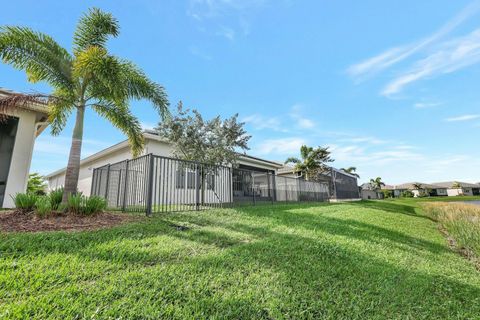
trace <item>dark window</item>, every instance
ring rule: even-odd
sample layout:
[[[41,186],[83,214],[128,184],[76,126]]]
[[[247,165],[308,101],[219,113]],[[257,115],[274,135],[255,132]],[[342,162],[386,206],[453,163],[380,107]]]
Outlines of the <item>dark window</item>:
[[[206,177],[206,189],[209,190],[214,190],[215,182],[215,175],[213,174],[207,174]]]
[[[195,189],[195,172],[188,172],[187,175],[187,188],[191,189]]]

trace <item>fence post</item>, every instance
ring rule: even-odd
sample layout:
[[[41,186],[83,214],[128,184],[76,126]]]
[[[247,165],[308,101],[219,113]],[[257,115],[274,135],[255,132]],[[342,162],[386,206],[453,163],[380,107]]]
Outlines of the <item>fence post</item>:
[[[110,164],[108,164],[107,171],[106,185],[105,192],[105,198],[107,201],[108,204],[108,194],[109,188],[110,172]]]
[[[251,171],[252,177],[252,187],[253,201],[253,205],[256,205],[255,190],[255,184],[254,173],[255,172]]]
[[[154,162],[154,158],[153,154],[150,154],[148,159],[149,159],[148,179],[147,200],[147,204],[146,213],[148,217],[152,214],[152,210],[153,190],[153,174]]]
[[[125,212],[126,210],[127,200],[128,186],[129,168],[129,163],[130,161],[128,159],[124,161],[126,161],[125,172],[125,179],[123,199],[122,208],[122,212]]]
[[[90,196],[94,195],[94,186],[96,183],[96,178],[97,180],[96,173],[96,168],[93,168],[92,177],[92,181],[91,185]]]
[[[196,201],[195,210],[197,211],[199,210],[200,192],[200,181],[199,167],[198,163],[195,163],[195,188],[196,192],[195,197],[196,195]]]

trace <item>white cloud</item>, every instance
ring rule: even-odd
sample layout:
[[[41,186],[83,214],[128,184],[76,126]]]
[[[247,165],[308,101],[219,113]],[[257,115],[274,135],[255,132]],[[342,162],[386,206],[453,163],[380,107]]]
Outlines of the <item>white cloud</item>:
[[[301,104],[297,104],[293,106],[292,105],[291,111],[289,115],[296,123],[296,125],[302,129],[310,129],[315,127],[316,125],[314,121],[310,119],[305,117],[301,114],[302,112],[303,106],[299,105]]]
[[[231,41],[233,41],[235,38],[236,33],[232,28],[222,26],[218,32],[217,30],[217,35],[225,38]]]
[[[430,108],[435,107],[442,105],[442,103],[438,102],[418,102],[414,104],[414,107],[420,109]]]
[[[291,138],[269,139],[265,140],[254,148],[255,152],[262,155],[274,155],[287,156],[285,157],[296,155],[298,154],[301,146],[308,143],[305,139],[297,137],[289,137]]]
[[[462,23],[480,10],[480,1],[476,0],[465,8],[452,19],[431,35],[421,40],[408,45],[401,46],[389,49],[382,53],[357,64],[351,66],[347,69],[347,73],[358,80],[367,76],[384,70],[402,61],[426,48],[452,31]]]
[[[467,114],[469,115],[464,115],[448,118],[444,120],[448,122],[452,122],[467,121],[472,120],[480,118],[480,115],[478,114]]]
[[[382,92],[383,96],[391,96],[399,92],[407,85],[422,79],[428,78],[442,74],[448,74],[476,63],[480,62],[480,28],[465,36],[441,43],[435,51],[417,62],[405,72],[386,85]]]
[[[288,131],[282,126],[280,119],[276,117],[271,117],[263,116],[259,114],[252,114],[241,119],[241,121],[246,123],[246,124],[251,126],[254,130],[262,130],[269,129],[275,131],[284,132]]]

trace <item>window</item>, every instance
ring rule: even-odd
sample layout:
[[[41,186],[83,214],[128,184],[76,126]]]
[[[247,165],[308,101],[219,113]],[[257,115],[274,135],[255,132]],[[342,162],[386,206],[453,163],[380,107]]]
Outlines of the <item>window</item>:
[[[207,174],[206,177],[206,189],[209,190],[214,190],[215,184],[215,175],[213,174]]]
[[[195,189],[195,172],[190,171],[188,172],[187,173],[187,188],[190,189]]]

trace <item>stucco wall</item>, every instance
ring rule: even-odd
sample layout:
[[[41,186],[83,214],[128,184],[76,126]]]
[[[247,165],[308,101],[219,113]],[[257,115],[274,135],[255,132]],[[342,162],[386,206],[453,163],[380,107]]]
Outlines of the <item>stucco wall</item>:
[[[34,134],[36,129],[35,125],[38,120],[39,116],[36,112],[21,109],[17,109],[11,115],[19,119],[16,137],[8,175],[3,206],[3,207],[8,208],[14,207],[13,196],[18,193],[25,192],[27,184],[35,138]]]

